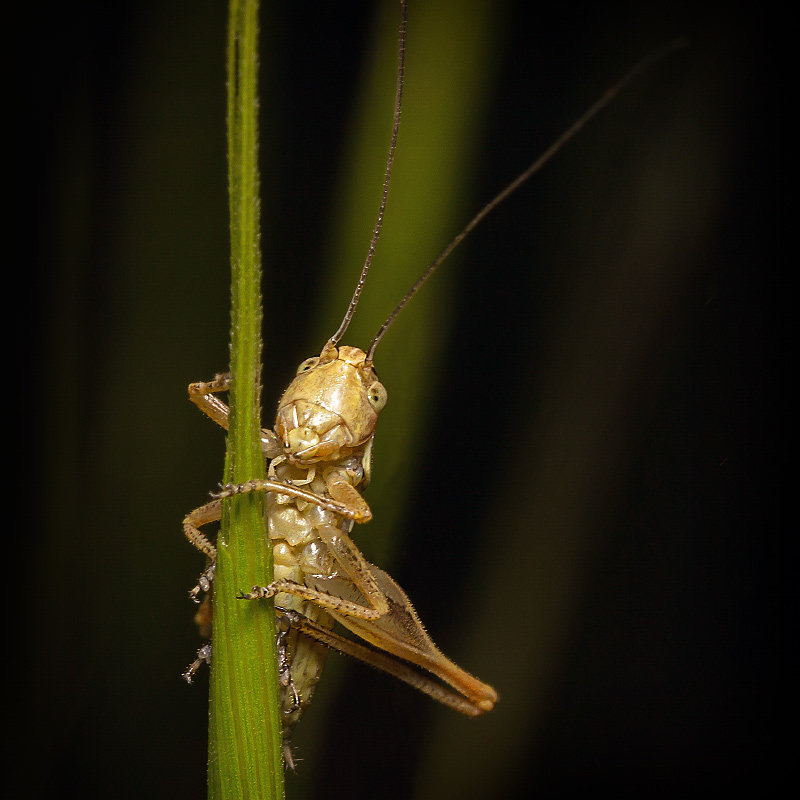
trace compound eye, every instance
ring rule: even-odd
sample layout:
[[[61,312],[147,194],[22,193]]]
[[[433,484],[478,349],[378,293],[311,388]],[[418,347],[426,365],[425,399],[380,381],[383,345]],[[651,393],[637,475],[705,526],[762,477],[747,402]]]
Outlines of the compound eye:
[[[369,401],[376,411],[380,412],[386,405],[388,398],[388,394],[384,386],[379,381],[374,381],[368,389],[367,396]]]
[[[320,357],[312,357],[303,361],[299,366],[297,370],[297,374],[309,371],[318,365],[320,361]]]

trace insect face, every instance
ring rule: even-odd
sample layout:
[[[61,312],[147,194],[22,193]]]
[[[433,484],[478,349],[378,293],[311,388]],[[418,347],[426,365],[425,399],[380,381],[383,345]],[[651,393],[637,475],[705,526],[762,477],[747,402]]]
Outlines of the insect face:
[[[373,437],[378,416],[386,402],[387,394],[362,350],[347,346],[336,347],[328,343],[318,358],[308,359],[301,364],[297,374],[284,393],[279,403],[275,429],[282,443],[285,454],[290,462],[299,466],[309,465],[323,461],[335,461],[363,450]]]

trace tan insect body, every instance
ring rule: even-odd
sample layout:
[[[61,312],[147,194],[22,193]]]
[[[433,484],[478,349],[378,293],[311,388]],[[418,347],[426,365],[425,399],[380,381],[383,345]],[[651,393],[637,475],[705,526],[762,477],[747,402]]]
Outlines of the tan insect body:
[[[280,615],[281,675],[284,728],[286,738],[313,696],[329,647],[352,655],[392,674],[462,713],[474,716],[491,710],[497,700],[496,690],[467,673],[443,655],[428,636],[406,594],[388,574],[368,563],[349,536],[354,522],[367,523],[373,516],[361,493],[369,482],[371,451],[378,415],[387,402],[387,394],[361,349],[327,343],[319,357],[305,360],[279,402],[274,430],[261,429],[263,448],[269,461],[267,479],[223,487],[213,501],[188,515],[183,524],[188,539],[208,556],[212,563],[190,594],[195,598],[208,589],[213,576],[215,547],[198,528],[220,517],[223,498],[250,491],[266,491],[267,532],[273,543],[274,581],[267,587],[255,587],[241,599],[273,598]],[[230,376],[217,376],[213,382],[190,384],[189,398],[214,420],[227,429],[229,409],[215,395],[230,388]],[[372,647],[344,637],[332,631],[335,620]],[[210,654],[205,648],[186,674],[187,680]],[[206,626],[211,618],[208,598],[198,616]],[[291,753],[286,746],[286,759],[291,764]]]

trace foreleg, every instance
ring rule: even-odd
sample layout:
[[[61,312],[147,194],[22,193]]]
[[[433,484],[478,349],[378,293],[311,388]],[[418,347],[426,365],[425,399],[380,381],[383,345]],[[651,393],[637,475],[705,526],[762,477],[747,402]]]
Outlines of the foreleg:
[[[230,390],[232,378],[229,372],[216,375],[212,381],[204,382],[194,382],[188,385],[189,399],[205,414],[224,429],[228,431],[230,414],[229,407],[218,398],[215,394]],[[266,428],[261,428],[261,448],[267,458],[274,458],[282,453],[281,443],[274,431]]]

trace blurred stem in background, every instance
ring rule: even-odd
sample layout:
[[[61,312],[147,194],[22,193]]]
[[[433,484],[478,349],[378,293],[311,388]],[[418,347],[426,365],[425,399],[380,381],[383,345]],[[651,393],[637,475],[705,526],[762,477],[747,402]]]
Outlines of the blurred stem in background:
[[[492,81],[502,7],[484,0],[445,0],[435,3],[410,2],[403,111],[384,224],[372,268],[354,318],[342,343],[366,348],[389,312],[473,211],[474,164]],[[446,356],[453,313],[453,287],[459,280],[459,256],[457,252],[406,308],[377,350],[375,366],[381,380],[388,388],[389,400],[376,431],[372,481],[366,493],[375,521],[355,531],[357,542],[369,560],[389,571],[407,533],[399,524],[407,512],[406,498],[419,479],[420,460],[433,427],[432,407],[443,388],[442,361]],[[330,220],[325,270],[315,278],[321,301],[306,354],[314,354],[334,331],[345,310],[365,256],[380,197],[382,175],[391,132],[396,64],[399,3],[377,3],[345,142],[345,150],[339,166],[335,203],[326,212]],[[321,792],[332,755],[331,726],[337,712],[331,707],[344,666],[340,657],[330,658],[313,708],[298,727],[296,741],[307,762],[288,785],[302,796]]]

